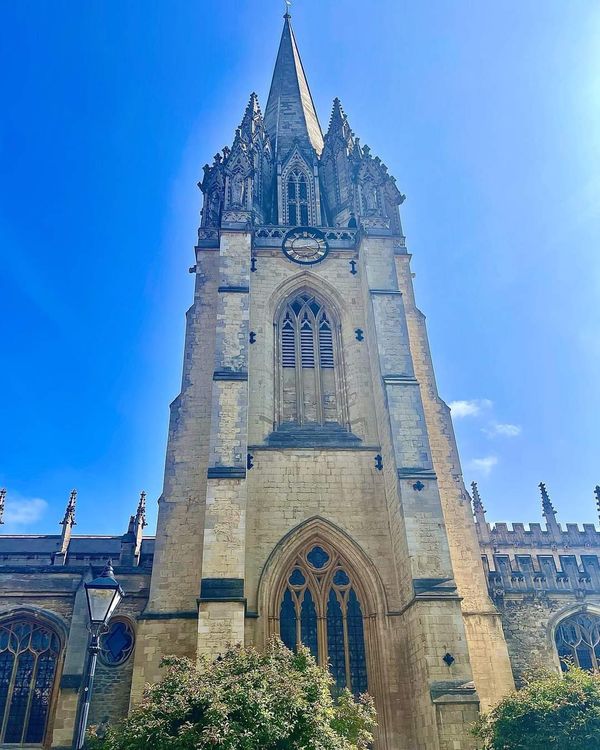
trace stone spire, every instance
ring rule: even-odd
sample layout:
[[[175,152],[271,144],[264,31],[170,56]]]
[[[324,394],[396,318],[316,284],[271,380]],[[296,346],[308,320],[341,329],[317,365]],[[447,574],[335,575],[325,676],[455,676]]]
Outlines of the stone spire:
[[[319,156],[323,149],[323,135],[305,74],[292,28],[290,14],[284,15],[284,25],[264,118],[265,129],[270,138],[278,158],[283,159],[297,141],[301,147],[313,148]]]
[[[58,565],[65,564],[73,526],[76,525],[75,515],[77,498],[77,490],[73,489],[70,494],[69,500],[66,507],[64,516],[60,524],[63,528],[61,534],[58,551],[54,555],[53,560],[53,564]]]
[[[561,531],[556,519],[556,511],[550,499],[545,483],[540,482],[539,487],[542,499],[542,511],[547,523],[547,526],[556,539],[560,539]]]
[[[0,524],[4,524],[4,520],[3,520],[5,508],[6,489],[1,487],[0,492]]]
[[[596,502],[599,518],[600,516],[600,485],[596,485],[594,492],[595,492]]]
[[[489,541],[489,528],[486,520],[484,507],[479,492],[477,482],[471,482],[472,494],[472,502],[474,515],[476,520],[476,524],[478,535],[483,541]]]

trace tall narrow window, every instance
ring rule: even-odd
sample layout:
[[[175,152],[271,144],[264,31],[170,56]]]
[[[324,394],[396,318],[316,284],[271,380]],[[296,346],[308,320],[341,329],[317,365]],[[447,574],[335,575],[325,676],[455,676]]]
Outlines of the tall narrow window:
[[[23,620],[14,620],[0,625],[0,742],[17,745],[41,744],[45,737],[60,648],[59,638],[53,631],[39,623]]]
[[[302,644],[309,648],[319,663],[329,667],[338,689],[347,687],[356,695],[368,690],[364,628],[362,609],[351,578],[343,561],[335,552],[320,545],[309,545],[299,555],[288,573],[280,607],[280,635],[285,645],[293,649]]]
[[[562,670],[567,671],[572,664],[587,670],[596,670],[600,668],[600,617],[589,613],[579,613],[562,621],[556,630],[555,639]]]
[[[302,293],[288,303],[280,320],[279,328],[280,384],[280,423],[314,424],[321,425],[328,423],[344,424],[338,379],[339,375],[336,371],[335,338],[333,325],[323,305],[309,293]]]
[[[309,192],[307,178],[303,171],[296,169],[289,174],[287,181],[287,220],[289,225],[294,226],[306,226],[309,222]]]

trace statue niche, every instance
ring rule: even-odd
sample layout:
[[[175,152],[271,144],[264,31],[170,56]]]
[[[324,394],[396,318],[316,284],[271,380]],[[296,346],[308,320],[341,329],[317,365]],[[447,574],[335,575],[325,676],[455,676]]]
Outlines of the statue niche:
[[[245,179],[243,175],[240,171],[235,171],[230,178],[230,185],[231,207],[243,207],[245,195]]]

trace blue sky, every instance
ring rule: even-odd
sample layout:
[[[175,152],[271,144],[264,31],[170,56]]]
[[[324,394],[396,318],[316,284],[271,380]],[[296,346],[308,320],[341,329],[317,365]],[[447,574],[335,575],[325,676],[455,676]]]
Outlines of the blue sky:
[[[256,90],[264,107],[281,29],[283,2],[222,3],[215,0],[88,0],[21,0],[1,3],[3,98],[0,120],[0,346],[0,484],[8,488],[6,532],[55,533],[71,488],[79,488],[78,533],[122,533],[142,487],[148,492],[152,529],[161,487],[169,403],[179,390],[185,313],[192,296],[193,243],[199,218],[201,166],[232,139],[250,92]],[[452,403],[466,481],[478,480],[490,520],[539,521],[538,481],[545,480],[561,521],[596,521],[593,488],[600,480],[600,5],[593,0],[506,0],[497,3],[438,0],[428,2],[296,0],[292,8],[295,30],[322,125],[326,128],[333,96],[339,96],[357,135],[383,159],[408,197],[402,209],[419,305],[426,314],[441,396]]]

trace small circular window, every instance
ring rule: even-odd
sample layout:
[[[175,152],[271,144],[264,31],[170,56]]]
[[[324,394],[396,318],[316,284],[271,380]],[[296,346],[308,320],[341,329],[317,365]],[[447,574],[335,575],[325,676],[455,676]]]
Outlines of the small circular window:
[[[128,621],[124,620],[114,620],[109,623],[109,630],[101,637],[99,657],[102,663],[108,666],[118,666],[124,664],[130,657],[134,647],[135,640],[134,631]]]

